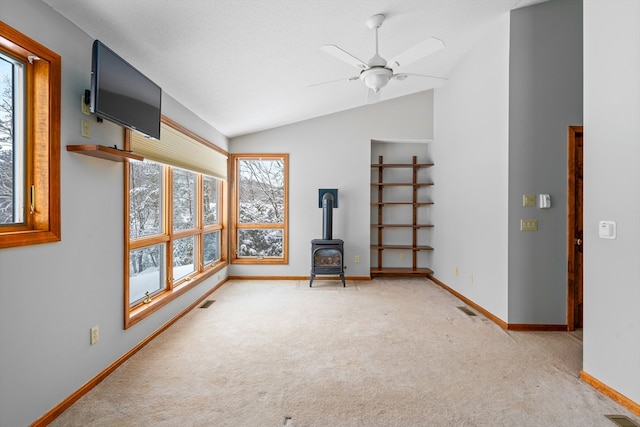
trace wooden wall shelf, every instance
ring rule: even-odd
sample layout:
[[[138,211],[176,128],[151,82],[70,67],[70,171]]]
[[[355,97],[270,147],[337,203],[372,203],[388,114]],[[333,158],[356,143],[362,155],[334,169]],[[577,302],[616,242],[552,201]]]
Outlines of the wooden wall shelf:
[[[67,151],[112,161],[121,162],[128,160],[144,161],[144,157],[130,152],[111,147],[100,145],[66,145]]]

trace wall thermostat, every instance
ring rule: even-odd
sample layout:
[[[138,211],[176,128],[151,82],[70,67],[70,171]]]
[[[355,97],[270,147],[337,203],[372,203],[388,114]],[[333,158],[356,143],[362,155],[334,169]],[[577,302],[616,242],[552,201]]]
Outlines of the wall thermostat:
[[[616,223],[613,221],[604,221],[604,220],[599,222],[599,237],[606,239],[616,239]]]
[[[539,194],[539,207],[542,208],[550,208],[551,206],[551,199],[549,194]]]

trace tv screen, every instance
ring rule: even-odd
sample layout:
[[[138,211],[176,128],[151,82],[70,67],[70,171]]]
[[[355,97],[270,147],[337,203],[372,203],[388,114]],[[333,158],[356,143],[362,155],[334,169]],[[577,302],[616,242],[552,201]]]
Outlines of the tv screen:
[[[92,57],[91,96],[90,104],[92,113],[156,139],[160,139],[161,105],[162,89],[97,39],[93,42]]]

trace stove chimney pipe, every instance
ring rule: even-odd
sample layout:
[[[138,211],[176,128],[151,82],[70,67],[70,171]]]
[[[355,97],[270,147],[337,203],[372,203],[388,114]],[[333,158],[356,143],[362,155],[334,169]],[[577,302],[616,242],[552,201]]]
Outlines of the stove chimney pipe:
[[[327,240],[332,240],[332,218],[333,204],[334,200],[333,195],[329,193],[325,193],[322,198],[323,216],[323,228],[322,239]]]

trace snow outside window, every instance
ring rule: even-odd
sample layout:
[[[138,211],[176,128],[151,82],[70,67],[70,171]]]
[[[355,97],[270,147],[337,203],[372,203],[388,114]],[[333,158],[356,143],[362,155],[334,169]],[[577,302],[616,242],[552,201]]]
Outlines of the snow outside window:
[[[283,264],[288,262],[287,242],[288,154],[238,155],[232,155],[235,177],[234,218],[232,242],[233,253],[233,263],[272,263]]]

